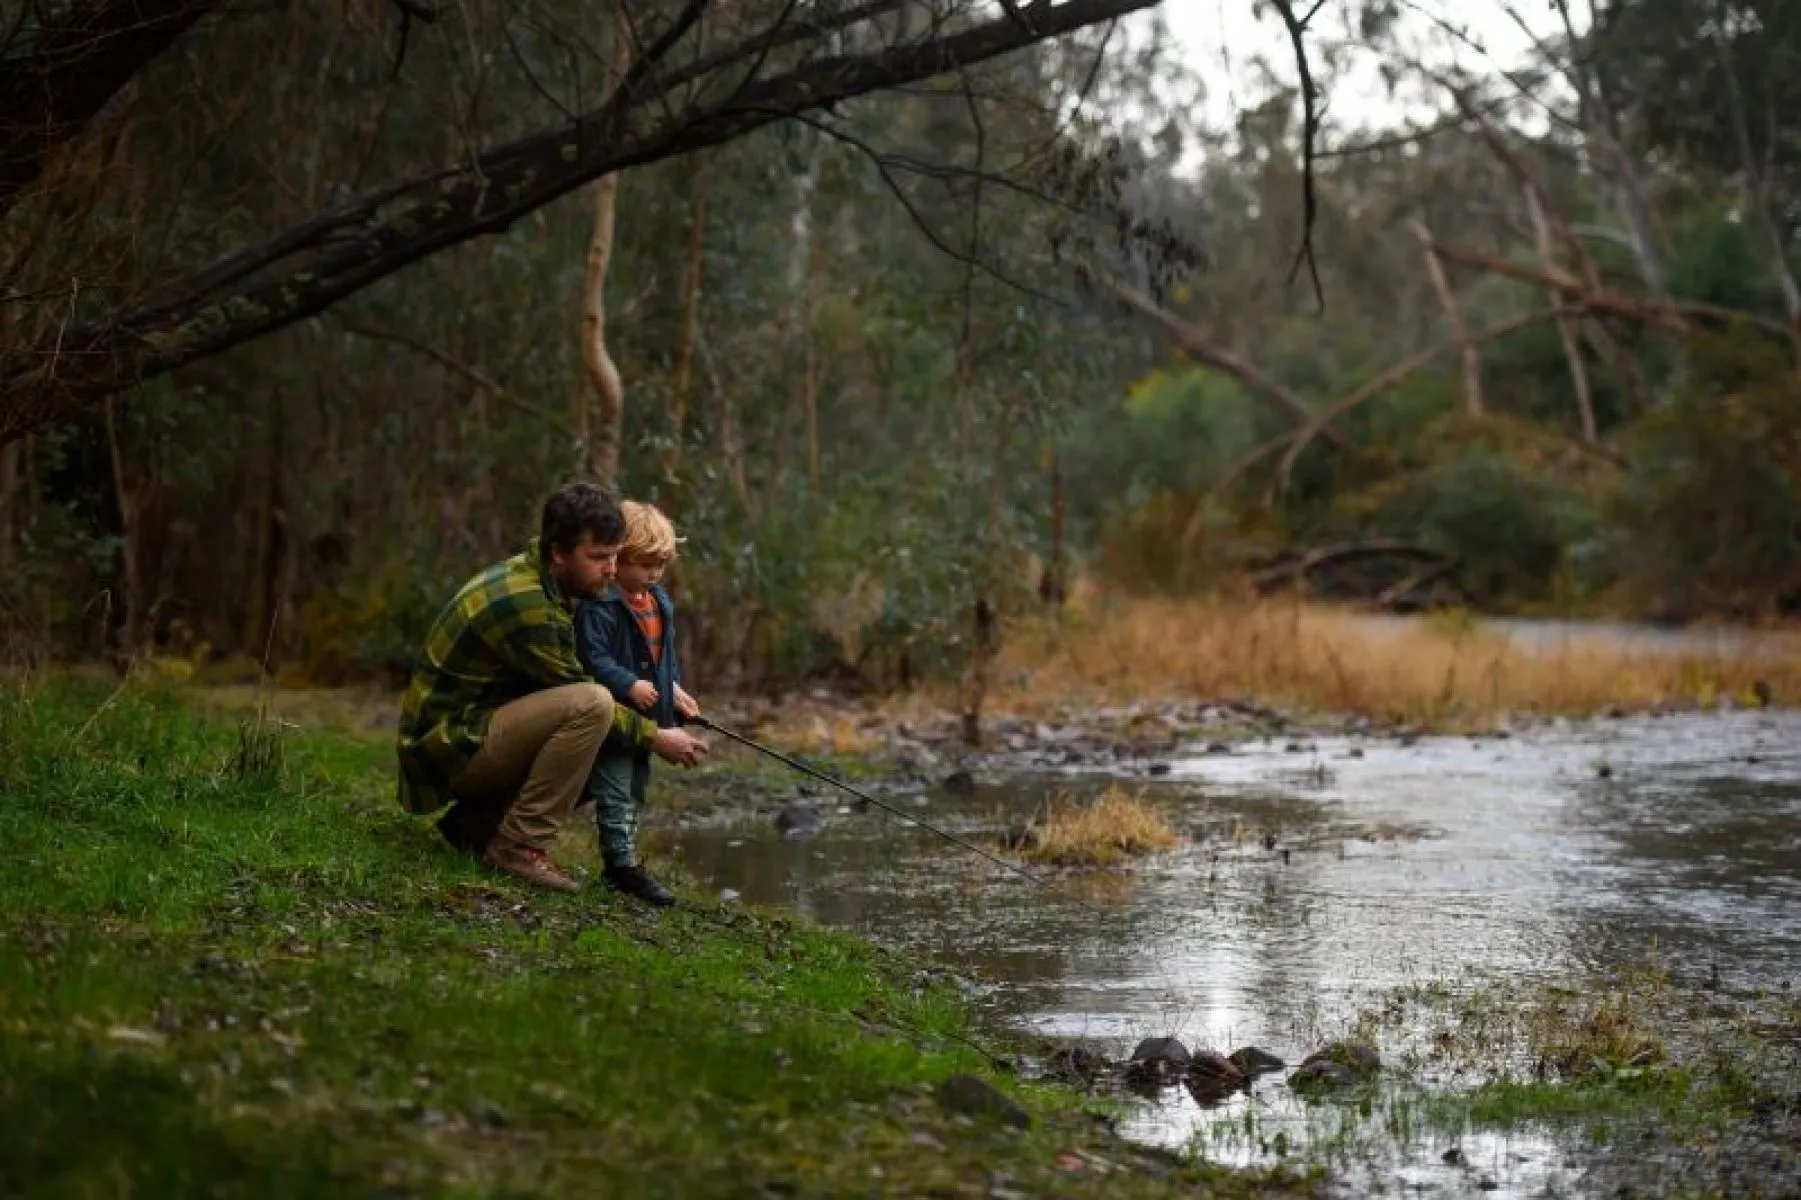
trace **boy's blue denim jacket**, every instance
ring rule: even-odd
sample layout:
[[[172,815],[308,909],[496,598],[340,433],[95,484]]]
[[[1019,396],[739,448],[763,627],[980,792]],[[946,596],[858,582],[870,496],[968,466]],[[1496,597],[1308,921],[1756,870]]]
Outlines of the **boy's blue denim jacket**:
[[[578,654],[584,666],[620,703],[635,709],[628,696],[632,685],[641,680],[648,680],[657,688],[658,700],[650,711],[638,710],[664,728],[679,724],[674,705],[674,689],[681,679],[675,643],[675,609],[672,599],[659,584],[649,588],[662,617],[661,658],[653,661],[649,645],[618,587],[611,584],[598,600],[583,600],[576,615],[576,641]]]

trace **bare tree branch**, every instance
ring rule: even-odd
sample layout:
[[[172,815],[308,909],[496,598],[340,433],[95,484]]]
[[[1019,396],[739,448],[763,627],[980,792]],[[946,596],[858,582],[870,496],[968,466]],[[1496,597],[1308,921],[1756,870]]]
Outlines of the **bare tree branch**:
[[[1446,260],[1553,290],[1591,312],[1618,316],[1638,323],[1655,325],[1677,334],[1691,337],[1696,331],[1694,321],[1703,320],[1726,327],[1742,323],[1787,340],[1791,334],[1785,323],[1750,311],[1697,302],[1668,300],[1641,300],[1610,290],[1589,286],[1558,271],[1537,270],[1524,265],[1467,249],[1434,243],[1434,252]]]
[[[1304,427],[1310,427],[1317,419],[1315,413],[1303,398],[1286,385],[1268,375],[1246,359],[1206,338],[1199,330],[1177,317],[1135,288],[1086,262],[1077,261],[1075,268],[1080,276],[1105,290],[1165,331],[1181,348],[1195,359],[1232,377],[1249,391],[1271,403]],[[1336,445],[1346,446],[1345,438],[1335,430],[1325,429],[1323,434]]]
[[[1415,220],[1409,223],[1424,253],[1429,280],[1451,325],[1454,336],[1461,348],[1466,408],[1469,417],[1480,418],[1485,415],[1481,377],[1479,347],[1471,337],[1470,330],[1442,264],[1432,249],[1434,239],[1423,221]]]
[[[1389,391],[1416,372],[1465,345],[1479,345],[1531,326],[1560,319],[1583,310],[1579,307],[1569,306],[1537,311],[1497,323],[1470,334],[1467,340],[1455,338],[1427,348],[1387,368],[1314,416],[1308,425],[1295,434],[1277,468],[1277,490],[1286,491],[1295,464],[1312,440],[1329,431],[1327,424],[1372,399]]]
[[[21,191],[40,177],[49,156],[79,135],[102,108],[148,63],[218,5],[221,0],[88,0],[67,9],[50,24],[40,8],[41,27],[29,53],[0,59],[0,213],[4,213]]]
[[[1576,321],[1565,319],[1558,322],[1559,337],[1564,352],[1585,442],[1597,441],[1598,429],[1587,370],[1582,358],[1579,333]],[[1548,269],[1554,269],[1556,265],[1549,220],[1538,192],[1528,186],[1524,192],[1541,263]],[[1437,258],[1428,243],[1427,254],[1436,262]],[[1551,299],[1557,303],[1557,294],[1553,291]]]
[[[1420,70],[1449,91],[1460,113],[1471,122],[1480,138],[1506,170],[1521,184],[1535,213],[1550,223],[1576,263],[1586,287],[1593,292],[1602,290],[1600,270],[1592,255],[1564,218],[1552,208],[1547,191],[1537,172],[1480,109],[1468,89],[1422,66]],[[1592,331],[1605,358],[1624,380],[1641,408],[1649,407],[1651,401],[1649,389],[1637,358],[1628,348],[1621,345],[1604,326],[1596,326]],[[1554,269],[1554,264],[1546,261],[1547,269]]]
[[[1315,145],[1318,131],[1317,92],[1312,76],[1304,39],[1307,24],[1320,8],[1317,2],[1305,18],[1297,18],[1290,0],[1274,0],[1274,4],[1288,31],[1296,59],[1303,107],[1302,157],[1303,163],[1303,224],[1302,239],[1289,273],[1290,283],[1304,263],[1308,268],[1317,306],[1323,311],[1325,301],[1313,245],[1313,234],[1317,218],[1317,193],[1315,175]]]

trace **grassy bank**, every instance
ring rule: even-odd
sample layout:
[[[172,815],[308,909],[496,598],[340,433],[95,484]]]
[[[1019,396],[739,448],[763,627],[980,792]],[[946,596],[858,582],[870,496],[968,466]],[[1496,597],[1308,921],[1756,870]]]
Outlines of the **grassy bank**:
[[[959,995],[922,965],[845,936],[701,900],[655,916],[592,887],[571,898],[530,893],[457,857],[393,805],[387,738],[238,726],[136,685],[119,691],[10,683],[0,687],[0,843],[8,863],[0,894],[0,1184],[6,1194],[809,1194],[1046,1192],[1145,1196],[1247,1188],[1257,1181],[1132,1150],[1111,1138],[1071,1092],[1020,1085],[994,1069]],[[937,1085],[960,1073],[987,1074],[1035,1115],[1029,1131],[941,1103]]]
[[[1088,599],[1057,620],[1032,621],[1016,631],[1003,650],[991,703],[994,710],[1036,714],[1064,704],[1239,696],[1321,712],[1357,714],[1433,728],[1476,727],[1518,714],[1593,714],[1615,709],[1704,706],[1720,701],[1794,703],[1801,695],[1801,632],[1744,633],[1745,648],[1721,654],[1671,654],[1610,644],[1603,637],[1532,651],[1472,619],[1454,614],[1383,627],[1331,608],[1285,601],[1247,602],[1108,597],[1104,610]]]

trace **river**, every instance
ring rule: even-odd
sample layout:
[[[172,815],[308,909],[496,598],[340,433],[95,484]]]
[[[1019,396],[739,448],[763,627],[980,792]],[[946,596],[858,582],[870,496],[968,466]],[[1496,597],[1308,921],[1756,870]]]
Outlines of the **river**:
[[[1726,987],[1785,987],[1801,970],[1801,711],[1738,711],[1548,723],[1507,736],[1271,738],[1209,753],[1199,745],[1168,760],[1166,772],[1123,779],[1097,770],[1045,769],[983,779],[969,796],[924,789],[892,800],[967,837],[987,839],[1058,790],[1080,795],[1120,781],[1159,808],[1186,839],[1181,848],[1121,872],[1059,879],[1052,889],[1037,888],[880,812],[861,814],[819,793],[828,823],[812,840],[784,840],[765,812],[693,824],[678,836],[683,861],[706,885],[928,953],[985,982],[981,1002],[1012,1026],[1121,1055],[1143,1036],[1175,1035],[1196,1049],[1262,1045],[1293,1063],[1395,988],[1473,980],[1570,981],[1654,959],[1680,981],[1720,980]],[[1422,1136],[1356,1168],[1352,1191],[1526,1196],[1579,1190],[1573,1161],[1554,1137],[1463,1136],[1458,1171],[1444,1166],[1445,1140]],[[1258,1162],[1276,1128],[1296,1142],[1324,1137],[1319,1109],[1299,1104],[1278,1084],[1207,1107],[1175,1088],[1138,1107],[1125,1127],[1129,1135],[1241,1162]],[[1257,1106],[1258,1137],[1231,1137],[1245,1106]]]

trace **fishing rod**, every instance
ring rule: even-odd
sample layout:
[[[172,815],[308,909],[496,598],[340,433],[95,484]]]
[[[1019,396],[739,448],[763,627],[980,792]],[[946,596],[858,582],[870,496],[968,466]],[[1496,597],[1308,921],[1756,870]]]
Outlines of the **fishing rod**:
[[[718,734],[774,759],[808,776],[821,781],[916,825],[953,844],[1053,892],[1058,891],[1050,881],[1001,858],[971,843],[891,805],[864,791],[722,725],[698,713],[683,719],[684,723],[698,726]],[[1152,958],[1172,998],[1179,995],[1166,965],[1160,959]],[[1113,916],[1082,898],[1071,896],[1075,903],[1100,915]]]
[[[1048,889],[1052,887],[1049,881],[985,850],[978,846],[899,809],[854,786],[724,726],[705,716],[697,714],[686,718],[686,723],[700,726],[777,760],[794,769],[843,791],[863,801],[914,824],[947,841]]]

